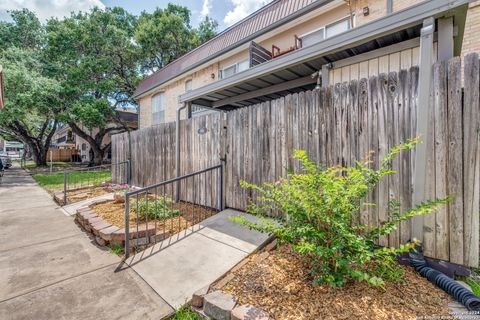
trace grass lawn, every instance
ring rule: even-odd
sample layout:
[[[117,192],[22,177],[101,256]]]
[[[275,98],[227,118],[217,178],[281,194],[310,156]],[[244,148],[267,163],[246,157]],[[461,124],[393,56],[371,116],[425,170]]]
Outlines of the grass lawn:
[[[68,174],[68,181],[69,189],[73,188],[75,182],[77,187],[86,186],[99,186],[102,182],[111,180],[111,171],[96,171],[94,172],[77,172]],[[64,182],[64,172],[49,174],[37,174],[33,175],[33,177],[41,187],[45,189],[50,192],[61,191],[63,190]]]
[[[85,164],[72,162],[52,162],[52,169],[54,172],[72,169],[78,168],[85,167]],[[24,163],[24,167],[28,170],[33,174],[44,173],[49,173],[50,171],[50,162],[48,162],[46,166],[37,167],[34,161],[26,161],[28,162]],[[20,165],[20,161],[16,161],[19,163]]]
[[[52,165],[55,167],[60,166],[62,167],[67,166],[67,167],[72,165],[72,162],[52,162]],[[25,162],[24,166],[29,169],[34,168],[36,168],[36,165],[34,161],[26,161],[26,164]],[[47,165],[50,166],[50,162],[48,162]]]

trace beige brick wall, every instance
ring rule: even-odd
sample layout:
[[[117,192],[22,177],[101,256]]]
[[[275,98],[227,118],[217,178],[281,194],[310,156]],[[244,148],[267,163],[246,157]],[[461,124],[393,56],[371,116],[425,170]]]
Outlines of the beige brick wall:
[[[165,92],[166,109],[165,116],[165,122],[171,122],[176,120],[176,111],[179,106],[178,97],[185,92],[185,81],[192,79],[192,88],[195,89],[217,80],[218,74],[218,63],[215,63],[197,72],[187,75],[184,77],[165,86],[160,87],[151,93],[143,97],[139,100],[140,108],[140,128],[150,127],[152,124],[152,110],[151,106],[152,96],[160,92]],[[185,113],[183,113],[181,118],[183,118]],[[212,73],[214,76],[212,79]]]
[[[356,4],[355,5],[356,25],[358,26],[374,20],[384,16],[387,14],[387,5],[386,7],[387,0],[357,0],[351,2]],[[393,12],[401,10],[418,3],[424,0],[393,0]],[[369,10],[369,15],[364,17],[363,12],[363,8],[368,6]]]
[[[464,38],[462,48],[462,56],[472,52],[480,53],[480,1],[477,1],[470,4],[467,14],[465,29]]]

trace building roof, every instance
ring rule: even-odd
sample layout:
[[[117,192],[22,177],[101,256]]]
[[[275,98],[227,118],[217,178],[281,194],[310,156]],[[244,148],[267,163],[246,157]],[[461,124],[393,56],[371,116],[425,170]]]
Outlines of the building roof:
[[[138,86],[133,96],[136,97],[174,78],[183,73],[193,69],[198,66],[224,53],[252,40],[257,37],[314,9],[333,1],[334,0],[275,0],[253,13],[249,16],[220,33],[210,40],[164,67],[143,80]]]

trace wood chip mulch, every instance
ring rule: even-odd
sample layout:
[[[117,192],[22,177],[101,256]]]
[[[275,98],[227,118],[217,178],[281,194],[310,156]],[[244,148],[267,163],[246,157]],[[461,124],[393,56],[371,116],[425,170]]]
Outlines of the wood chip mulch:
[[[417,316],[449,316],[449,311],[447,305],[451,300],[448,295],[419,275],[411,267],[405,267],[405,279],[404,283],[387,284],[385,289],[370,287],[364,283],[349,283],[341,288],[331,288],[327,286],[314,286],[309,271],[309,265],[306,259],[285,245],[273,251],[265,258],[265,253],[252,255],[244,266],[232,271],[234,276],[221,289],[225,292],[233,295],[238,298],[240,304],[250,304],[261,308],[270,313],[272,319],[286,320],[317,319],[417,319]]]
[[[88,187],[90,188],[85,188],[67,192],[68,203],[73,203],[82,201],[88,199],[100,196],[108,193],[108,191],[103,187],[94,187],[96,188]]]
[[[157,226],[156,228],[158,232],[169,231],[171,235],[186,229],[198,223],[215,214],[217,211],[205,207],[191,204],[191,203],[180,202],[172,204],[172,209],[176,210],[176,209],[180,210],[180,215],[178,216],[165,219],[157,219]],[[97,204],[90,206],[99,216],[107,222],[120,228],[125,226],[124,216],[125,212],[125,203],[116,203],[114,200],[106,202]],[[135,213],[131,213],[129,218],[130,224],[130,228],[135,228],[137,224]],[[145,225],[145,220],[138,222],[139,227]],[[154,220],[149,220],[147,225],[152,226],[154,225]]]

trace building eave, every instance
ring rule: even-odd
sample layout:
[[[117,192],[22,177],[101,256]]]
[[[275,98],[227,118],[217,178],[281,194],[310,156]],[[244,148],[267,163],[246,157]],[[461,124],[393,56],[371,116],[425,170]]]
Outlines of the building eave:
[[[325,40],[313,45],[295,51],[291,53],[258,65],[228,78],[212,83],[191,91],[180,96],[180,102],[190,102],[205,101],[204,97],[217,91],[227,89],[272,73],[290,68],[326,55],[348,49],[361,44],[401,30],[421,24],[424,19],[430,17],[438,18],[444,16],[455,16],[459,23],[459,27],[462,28],[462,21],[464,22],[468,4],[472,0],[427,0],[413,6],[352,29],[336,36]],[[463,35],[463,30],[459,30],[459,36]],[[454,46],[458,48],[458,43]],[[459,41],[461,47],[461,38]]]
[[[275,22],[268,26],[248,36],[232,45],[227,47],[204,59],[202,59],[186,68],[180,73],[167,77],[161,81],[139,92],[135,91],[132,97],[137,100],[142,96],[151,91],[183,74],[187,73],[194,69],[227,53],[241,46],[246,44],[255,39],[281,26],[302,16],[311,11],[324,6],[336,0],[319,0],[307,6],[284,18]],[[199,48],[197,48],[186,54],[188,55]],[[203,46],[208,45],[208,42],[202,45]],[[173,63],[182,58],[182,57],[172,62]],[[160,70],[156,72],[162,72]]]

